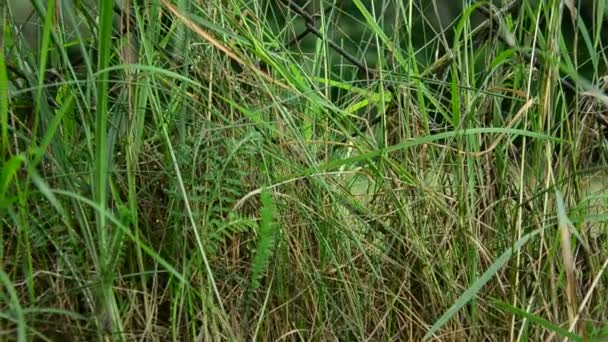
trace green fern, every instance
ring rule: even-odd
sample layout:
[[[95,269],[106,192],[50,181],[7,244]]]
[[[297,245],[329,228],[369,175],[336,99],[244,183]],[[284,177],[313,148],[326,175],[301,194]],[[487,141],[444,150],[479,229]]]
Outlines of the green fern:
[[[260,284],[260,281],[266,271],[275,247],[275,239],[276,233],[274,220],[275,212],[274,200],[268,191],[263,191],[261,195],[262,206],[261,211],[261,218],[259,226],[259,233],[256,250],[252,266],[250,285],[250,289],[252,292],[258,288]]]
[[[218,131],[205,137],[205,145],[199,145],[196,139],[176,146],[176,156],[185,183],[189,201],[193,208],[192,215],[202,230],[203,242],[209,258],[213,262],[218,257],[223,259],[223,254],[218,253],[225,243],[239,234],[247,232],[254,232],[259,225],[246,213],[237,213],[233,211],[234,204],[256,185],[248,184],[247,178],[251,177],[250,169],[258,158],[257,140],[261,138],[259,135],[234,132],[233,137],[226,137],[227,133]],[[181,203],[181,194],[175,181],[168,189],[169,196],[177,203]],[[179,224],[187,218],[184,210],[176,209],[171,211],[171,221]],[[196,159],[196,163],[191,162]]]

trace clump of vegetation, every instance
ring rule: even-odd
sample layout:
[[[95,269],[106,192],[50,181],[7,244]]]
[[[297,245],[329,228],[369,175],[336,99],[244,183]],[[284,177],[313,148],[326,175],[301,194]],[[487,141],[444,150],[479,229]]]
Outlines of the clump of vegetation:
[[[12,9],[1,7],[0,93],[0,330],[6,340],[135,340],[502,340],[599,339],[608,335],[607,147],[608,115],[605,1],[554,2],[512,1],[502,7],[487,2],[445,6],[422,1],[317,1],[309,5],[294,1],[122,1],[116,7],[110,2],[82,2],[66,11],[61,0],[36,9],[41,27],[37,49],[29,50]],[[80,17],[86,37],[71,29],[67,40],[61,14]]]

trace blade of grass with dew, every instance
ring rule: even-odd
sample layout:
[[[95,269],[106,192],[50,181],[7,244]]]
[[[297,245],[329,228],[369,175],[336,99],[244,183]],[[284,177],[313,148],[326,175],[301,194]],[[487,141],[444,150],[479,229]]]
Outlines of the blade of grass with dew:
[[[494,277],[499,270],[508,262],[513,254],[518,251],[532,238],[540,233],[543,229],[543,227],[525,235],[520,239],[514,243],[513,247],[508,249],[476,280],[456,301],[431,327],[427,332],[423,338],[423,340],[427,340],[433,336],[446,323],[465,305],[474,298],[481,289],[490,279]]]

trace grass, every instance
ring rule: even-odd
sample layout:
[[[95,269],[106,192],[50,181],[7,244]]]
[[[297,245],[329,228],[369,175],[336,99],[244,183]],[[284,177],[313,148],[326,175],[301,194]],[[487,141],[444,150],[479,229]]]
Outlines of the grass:
[[[84,5],[65,15],[87,16],[93,38],[77,40],[78,62],[65,46],[71,39],[56,17],[43,15],[40,53],[27,50],[5,7],[0,55],[0,240],[0,330],[3,340],[312,340],[573,340],[599,340],[608,336],[607,155],[605,1],[589,0],[577,12],[558,1],[537,4],[526,2],[487,21],[481,12],[493,8],[482,2],[466,8],[440,29],[433,8],[416,1],[353,1],[351,5],[317,4],[316,28],[322,37],[286,44],[306,28],[304,20],[279,2],[234,0],[222,2],[165,0],[157,1],[123,1],[123,15],[130,14],[117,36],[110,1],[94,13]],[[62,2],[47,1],[46,9]]]

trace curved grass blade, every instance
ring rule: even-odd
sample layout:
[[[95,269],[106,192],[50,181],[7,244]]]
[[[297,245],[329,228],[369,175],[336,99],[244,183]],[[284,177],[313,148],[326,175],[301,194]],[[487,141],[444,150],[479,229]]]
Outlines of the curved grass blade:
[[[514,253],[518,251],[533,237],[540,233],[543,229],[542,228],[525,235],[514,244],[512,248],[507,249],[473,284],[473,285],[466,290],[457,300],[432,326],[425,335],[423,339],[425,341],[429,339],[465,305],[474,298],[481,289],[509,260]]]

